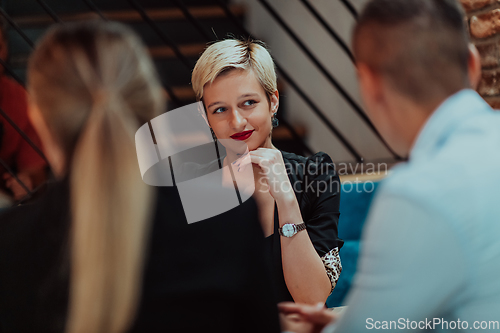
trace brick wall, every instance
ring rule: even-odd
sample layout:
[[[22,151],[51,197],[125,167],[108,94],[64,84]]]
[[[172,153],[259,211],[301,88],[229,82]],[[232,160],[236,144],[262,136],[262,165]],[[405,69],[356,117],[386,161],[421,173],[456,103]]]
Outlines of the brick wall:
[[[493,108],[500,109],[500,0],[460,0],[467,13],[467,17],[471,38],[478,49],[481,56],[482,70],[482,79],[478,87],[478,91]]]

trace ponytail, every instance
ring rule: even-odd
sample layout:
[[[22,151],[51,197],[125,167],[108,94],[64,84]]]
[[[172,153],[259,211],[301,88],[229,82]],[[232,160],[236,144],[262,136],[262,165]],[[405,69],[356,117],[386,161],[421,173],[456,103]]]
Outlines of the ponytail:
[[[141,179],[135,151],[134,138],[135,131],[138,127],[126,106],[116,94],[102,91],[97,94],[86,126],[81,134],[74,153],[70,173],[72,216],[71,239],[72,243],[71,266],[70,305],[67,333],[80,333],[93,332],[98,333],[123,332],[133,319],[141,285],[142,266],[151,192]]]
[[[40,110],[55,141],[64,152],[66,170],[70,181],[71,222],[70,235],[70,288],[68,318],[66,325],[66,333],[120,333],[126,331],[133,320],[140,295],[145,247],[149,226],[152,197],[151,188],[142,181],[134,144],[135,132],[143,123],[159,114],[164,107],[164,98],[159,80],[144,45],[132,30],[121,24],[95,21],[54,27],[39,43],[29,61],[28,74],[30,94]]]

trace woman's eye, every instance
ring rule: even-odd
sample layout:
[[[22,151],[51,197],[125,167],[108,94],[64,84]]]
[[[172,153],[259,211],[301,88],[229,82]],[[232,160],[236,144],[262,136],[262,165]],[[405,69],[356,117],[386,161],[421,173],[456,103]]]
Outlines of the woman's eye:
[[[257,103],[255,100],[247,100],[249,101],[245,101],[243,104],[246,106],[250,106]]]
[[[216,109],[213,111],[213,114],[221,113],[225,111],[226,109],[227,108],[221,107]]]

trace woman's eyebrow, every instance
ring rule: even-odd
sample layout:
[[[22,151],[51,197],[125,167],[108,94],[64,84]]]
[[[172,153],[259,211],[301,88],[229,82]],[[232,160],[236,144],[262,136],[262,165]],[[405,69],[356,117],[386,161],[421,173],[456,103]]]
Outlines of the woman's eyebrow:
[[[239,97],[239,99],[249,97],[258,96],[258,94],[256,93],[250,93],[242,95]]]
[[[246,93],[248,94],[244,94],[240,96],[239,95],[239,99],[245,98],[248,97],[254,97],[259,95],[256,93]],[[219,104],[223,104],[223,102],[219,101],[215,102],[214,102],[207,106],[207,110],[208,109],[212,107]]]
[[[207,106],[207,109],[212,107],[213,106],[214,106],[218,104],[222,104],[222,102],[218,101],[219,102],[214,102]]]

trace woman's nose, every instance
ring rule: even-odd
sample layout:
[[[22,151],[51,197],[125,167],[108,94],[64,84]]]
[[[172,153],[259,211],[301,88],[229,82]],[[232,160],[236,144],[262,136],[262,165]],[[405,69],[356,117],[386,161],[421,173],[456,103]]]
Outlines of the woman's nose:
[[[234,110],[232,114],[231,125],[232,126],[234,130],[238,132],[243,130],[245,128],[247,121],[245,117],[241,114],[239,110],[235,109]]]

